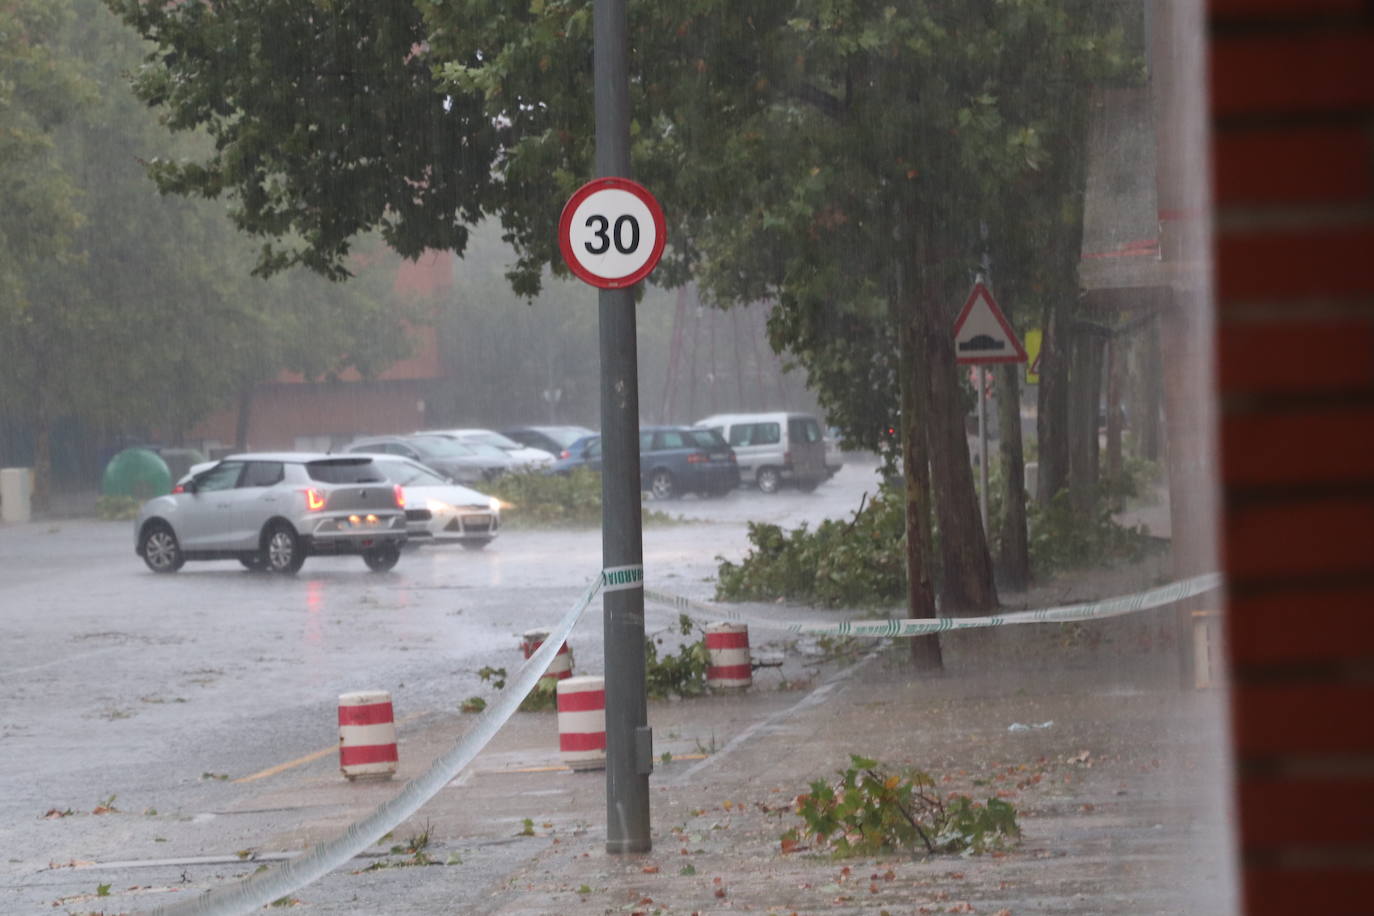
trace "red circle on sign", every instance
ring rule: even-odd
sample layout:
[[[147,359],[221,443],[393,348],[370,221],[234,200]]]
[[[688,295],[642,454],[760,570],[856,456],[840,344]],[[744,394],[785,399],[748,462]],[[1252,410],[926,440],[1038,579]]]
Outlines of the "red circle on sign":
[[[587,182],[573,194],[565,205],[560,216],[558,240],[561,253],[570,270],[581,280],[598,288],[613,289],[629,287],[642,280],[654,269],[661,257],[666,241],[666,226],[662,209],[651,193],[641,185],[629,179],[614,177],[604,177]],[[631,195],[644,208],[652,224],[653,239],[642,262],[636,257],[626,273],[609,275],[595,255],[607,253],[613,241],[610,232],[614,223],[614,245],[622,255],[627,253],[621,245],[620,220],[636,218],[631,237],[637,241],[642,230],[635,214],[624,210],[625,194]],[[574,233],[584,228],[573,223],[580,210],[593,213],[585,222],[589,225],[598,218],[603,222],[595,237],[605,240],[606,248],[601,252],[594,251],[589,243],[581,243],[587,252],[580,251]],[[609,214],[598,213],[584,209],[584,205],[597,203],[596,195],[603,195],[608,204]],[[618,215],[613,222],[610,215]]]

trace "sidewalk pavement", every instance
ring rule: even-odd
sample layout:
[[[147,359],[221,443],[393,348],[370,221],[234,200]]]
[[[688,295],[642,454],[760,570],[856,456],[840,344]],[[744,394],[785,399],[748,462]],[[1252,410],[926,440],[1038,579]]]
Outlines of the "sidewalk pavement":
[[[554,713],[518,713],[469,768],[360,862],[292,895],[315,913],[616,914],[757,912],[766,913],[1204,914],[1236,911],[1226,814],[1222,694],[1182,690],[1154,664],[1087,663],[1073,653],[1039,662],[987,663],[973,633],[945,637],[946,675],[917,675],[907,665],[904,645],[863,643],[866,654],[831,660],[804,680],[762,670],[748,692],[649,704],[657,767],[650,781],[652,851],[638,856],[605,853],[606,793],[603,772],[571,772],[559,764]],[[837,860],[813,848],[783,854],[779,838],[802,821],[792,811],[794,797],[848,765],[851,753],[928,771],[944,791],[1005,798],[1017,807],[1023,840],[1008,852],[974,857],[897,855],[878,859]],[[281,805],[299,826],[270,839],[261,850],[296,850],[336,835],[394,793],[454,742],[473,718],[453,714],[402,728],[398,781],[347,783],[330,758],[263,786],[249,804],[259,811]],[[403,867],[416,857],[387,849],[427,837],[426,857],[443,868]]]

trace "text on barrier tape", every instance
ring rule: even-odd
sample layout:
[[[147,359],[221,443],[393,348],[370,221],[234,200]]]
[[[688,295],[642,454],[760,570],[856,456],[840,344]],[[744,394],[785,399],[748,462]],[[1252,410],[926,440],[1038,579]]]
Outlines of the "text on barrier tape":
[[[608,592],[643,588],[644,575],[642,565],[628,565],[624,566],[606,568],[603,572],[603,590]]]

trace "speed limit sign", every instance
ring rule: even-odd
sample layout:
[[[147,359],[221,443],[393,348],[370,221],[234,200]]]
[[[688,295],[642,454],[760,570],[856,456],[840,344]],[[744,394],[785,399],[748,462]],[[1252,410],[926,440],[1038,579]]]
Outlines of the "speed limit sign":
[[[666,239],[665,220],[659,204],[646,188],[625,178],[605,177],[588,182],[574,193],[563,209],[559,225],[559,245],[565,261],[576,276],[591,285],[606,289],[629,287],[646,277],[659,262]]]

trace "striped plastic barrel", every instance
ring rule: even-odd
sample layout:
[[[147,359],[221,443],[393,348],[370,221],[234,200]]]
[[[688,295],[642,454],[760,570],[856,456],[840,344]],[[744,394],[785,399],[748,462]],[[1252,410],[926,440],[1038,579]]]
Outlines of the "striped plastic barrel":
[[[604,678],[600,676],[570,677],[558,682],[556,689],[560,755],[563,761],[574,770],[604,769],[606,741],[605,730],[605,699]]]
[[[398,753],[391,695],[385,691],[362,691],[340,695],[338,709],[340,770],[350,781],[359,778],[389,779],[398,769]]]
[[[752,667],[747,625],[734,623],[713,623],[706,626],[705,641],[708,655],[707,686],[712,689],[743,689],[752,685]]]
[[[560,647],[545,673],[540,680],[540,685],[551,689],[559,681],[573,676],[573,660],[571,651],[565,641]],[[521,647],[524,658],[529,659],[548,638],[549,632],[543,629],[527,630],[522,636]]]

